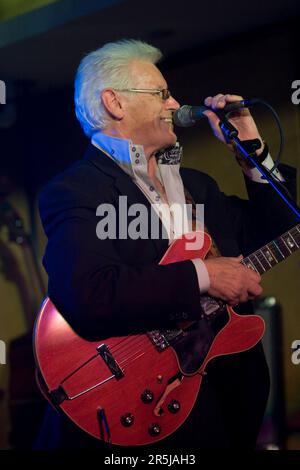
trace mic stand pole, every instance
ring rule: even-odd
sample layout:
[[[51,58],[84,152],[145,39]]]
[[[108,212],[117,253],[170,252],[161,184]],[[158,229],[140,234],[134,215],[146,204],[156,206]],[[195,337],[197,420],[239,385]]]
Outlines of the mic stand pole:
[[[238,137],[238,130],[229,122],[225,116],[221,116],[219,125],[227,142],[234,142],[237,150],[238,150],[240,155],[241,155],[255,167],[258,169],[263,176],[269,183],[295,215],[296,220],[300,221],[300,210],[293,200],[288,194],[284,194],[282,190],[282,186],[272,175],[261,163],[258,156],[256,155],[255,151],[261,147],[261,143],[258,139],[242,142]]]

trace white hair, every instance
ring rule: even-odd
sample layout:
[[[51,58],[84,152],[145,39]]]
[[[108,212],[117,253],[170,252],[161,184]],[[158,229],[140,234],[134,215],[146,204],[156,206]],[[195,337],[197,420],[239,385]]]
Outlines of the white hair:
[[[75,81],[75,91],[74,95],[75,103],[75,113],[86,135],[90,137],[98,130],[104,129],[110,120],[110,118],[101,100],[101,91],[107,87],[111,87],[117,89],[127,89],[135,86],[136,77],[132,76],[130,65],[132,61],[140,60],[155,64],[162,58],[162,54],[160,50],[144,42],[137,40],[122,40],[115,42],[107,43],[102,47],[90,53],[83,58],[77,70]]]

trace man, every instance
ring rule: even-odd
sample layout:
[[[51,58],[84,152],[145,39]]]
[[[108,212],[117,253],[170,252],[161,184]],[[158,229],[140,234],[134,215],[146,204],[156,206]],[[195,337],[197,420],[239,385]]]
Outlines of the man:
[[[168,90],[167,83],[155,64],[161,59],[161,52],[149,45],[136,40],[126,40],[108,44],[86,56],[80,64],[75,81],[75,98],[76,114],[85,132],[92,139],[85,158],[60,175],[43,190],[40,199],[40,211],[45,231],[49,239],[43,263],[49,275],[49,297],[79,335],[91,338],[124,334],[156,328],[173,327],[179,320],[199,320],[201,295],[206,294],[225,300],[230,305],[245,303],[261,294],[260,274],[241,265],[242,257],[293,225],[292,217],[256,170],[242,164],[250,201],[224,195],[209,176],[194,170],[180,169],[180,155],[171,115],[180,106]],[[180,429],[160,444],[167,446],[196,446],[200,448],[215,448],[254,447],[261,423],[268,394],[268,371],[260,344],[246,352],[220,358],[210,364],[194,410]],[[183,261],[163,266],[158,264],[169,244],[181,232],[168,210],[172,203],[184,204],[188,197],[205,206],[205,224],[222,256]],[[97,208],[104,204],[113,204],[118,214],[122,209],[119,204],[120,196],[126,196],[128,205],[140,203],[152,211],[155,205],[161,207],[160,220],[169,237],[149,238],[96,237],[99,220]],[[224,142],[215,110],[221,109],[228,103],[241,100],[240,96],[219,94],[204,100],[209,109],[206,114],[215,135]],[[239,131],[240,140],[262,139],[248,110],[241,110],[232,115],[232,121]],[[264,143],[258,152],[266,166],[272,166],[272,160]],[[289,180],[288,170],[284,168],[277,178]]]

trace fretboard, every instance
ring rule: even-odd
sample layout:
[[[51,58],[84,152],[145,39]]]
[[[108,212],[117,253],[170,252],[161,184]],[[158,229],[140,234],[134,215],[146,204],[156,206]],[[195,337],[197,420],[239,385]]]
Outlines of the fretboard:
[[[259,274],[263,274],[296,251],[300,248],[300,223],[282,235],[261,248],[242,260],[242,264],[257,271]]]

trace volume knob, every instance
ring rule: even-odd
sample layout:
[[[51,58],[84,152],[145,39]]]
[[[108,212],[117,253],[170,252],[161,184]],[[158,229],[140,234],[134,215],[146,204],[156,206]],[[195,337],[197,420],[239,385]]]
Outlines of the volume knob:
[[[134,415],[133,417],[132,413],[127,413],[121,416],[121,424],[125,427],[129,427],[133,425],[134,421]]]
[[[181,407],[180,403],[176,400],[172,400],[168,405],[168,409],[171,413],[175,414],[179,412]]]
[[[155,423],[151,425],[148,430],[149,434],[153,437],[155,437],[159,435],[161,431],[161,428],[159,424],[157,423]]]
[[[146,389],[141,395],[141,399],[143,403],[148,404],[149,404],[153,401],[154,397],[154,395],[152,391],[148,389]]]

